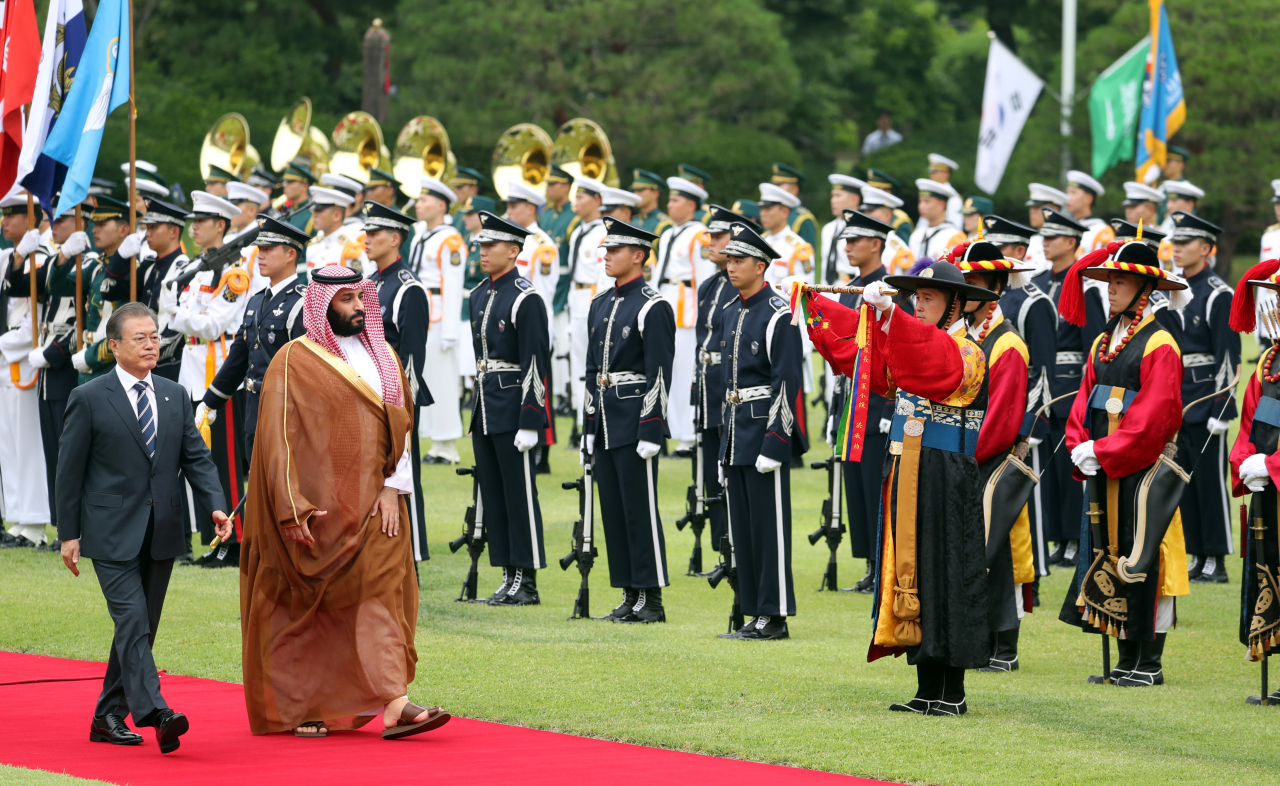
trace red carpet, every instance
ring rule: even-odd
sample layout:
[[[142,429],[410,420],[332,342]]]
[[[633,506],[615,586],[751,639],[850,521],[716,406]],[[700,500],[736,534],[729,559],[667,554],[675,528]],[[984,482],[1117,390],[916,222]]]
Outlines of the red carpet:
[[[105,664],[0,652],[0,700],[12,722],[5,724],[0,763],[135,786],[210,785],[395,783],[523,786],[608,783],[612,786],[647,786],[676,783],[704,786],[768,783],[772,786],[868,785],[883,782],[821,772],[678,752],[457,718],[438,731],[394,743],[381,740],[376,722],[359,731],[338,733],[326,740],[300,739],[287,735],[252,736],[248,731],[241,686],[191,677],[162,675],[165,700],[188,716],[192,727],[175,754],[160,755],[151,729],[142,730],[146,742],[134,748],[88,743],[88,729]]]

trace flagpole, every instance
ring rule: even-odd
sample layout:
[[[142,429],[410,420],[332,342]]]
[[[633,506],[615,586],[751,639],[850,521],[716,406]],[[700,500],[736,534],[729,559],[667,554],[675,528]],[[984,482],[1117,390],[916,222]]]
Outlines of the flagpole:
[[[74,257],[75,274],[76,324],[76,352],[84,350],[83,326],[84,314],[83,286],[82,281],[82,258],[79,254]],[[77,232],[83,231],[82,209],[80,204],[77,204],[75,210],[75,224]]]
[[[37,315],[38,303],[37,298],[37,272],[34,252],[27,256],[26,262],[30,265],[30,302],[32,333],[32,345],[33,349],[39,348],[39,327]],[[30,191],[27,191],[27,200],[28,231],[36,228],[35,224],[34,197]]]
[[[1062,183],[1067,181],[1067,173],[1071,167],[1071,158],[1069,144],[1072,133],[1071,123],[1074,101],[1076,60],[1077,16],[1077,0],[1063,0],[1062,43],[1061,61],[1062,65],[1061,84],[1061,173]]]
[[[136,117],[133,8],[133,0],[128,1],[129,24],[129,195],[129,211],[130,233],[137,233],[137,217],[135,208],[137,195],[136,148]],[[130,300],[137,302],[137,255],[130,260]]]

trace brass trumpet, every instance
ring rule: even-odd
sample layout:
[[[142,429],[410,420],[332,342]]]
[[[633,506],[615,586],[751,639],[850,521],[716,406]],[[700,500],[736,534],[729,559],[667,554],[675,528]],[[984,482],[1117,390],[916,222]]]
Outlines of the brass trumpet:
[[[617,167],[607,135],[597,123],[585,118],[575,118],[567,122],[559,129],[555,138],[551,162],[560,166],[573,176],[592,178],[614,188],[620,186]]]
[[[522,123],[507,129],[498,140],[493,155],[492,179],[495,191],[501,199],[506,199],[512,183],[519,182],[545,196],[546,180],[552,156],[553,142],[550,136],[539,126],[529,123]]]
[[[400,131],[397,138],[392,171],[406,196],[416,198],[421,190],[420,181],[423,176],[433,177],[447,184],[452,177],[456,168],[456,160],[451,149],[448,135],[443,125],[433,117],[423,115],[413,118]]]
[[[281,121],[273,141],[271,156],[271,168],[276,172],[283,172],[292,161],[299,157],[306,158],[313,175],[318,177],[329,170],[330,144],[326,136],[311,124],[312,106],[309,98],[303,97],[295,104]]]
[[[212,166],[217,166],[242,178],[261,160],[257,150],[250,143],[250,135],[249,126],[246,119],[238,113],[233,112],[224,115],[215,122],[205,137],[200,152],[199,165],[202,178],[207,178]]]
[[[377,120],[371,114],[361,111],[347,113],[339,122],[331,134],[334,151],[329,162],[329,172],[353,178],[362,183],[367,183],[373,168],[390,169],[390,154],[384,142],[383,132]]]

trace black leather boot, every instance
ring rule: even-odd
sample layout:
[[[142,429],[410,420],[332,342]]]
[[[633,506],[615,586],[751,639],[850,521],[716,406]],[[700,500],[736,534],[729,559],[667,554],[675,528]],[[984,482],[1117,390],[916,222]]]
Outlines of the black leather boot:
[[[639,597],[640,590],[631,588],[624,589],[624,597],[621,603],[608,614],[601,616],[591,618],[597,620],[616,621],[628,615],[635,605]]]
[[[1067,542],[1064,551],[1063,555],[1058,564],[1062,567],[1076,567],[1079,556],[1078,551],[1078,546],[1077,541],[1072,540]]]
[[[1117,639],[1115,643],[1118,651],[1118,659],[1109,674],[1113,684],[1118,680],[1129,675],[1137,666],[1140,655],[1141,643],[1135,640],[1123,639]],[[1103,676],[1093,675],[1086,680],[1091,684],[1104,684]]]
[[[917,693],[913,699],[906,703],[897,703],[889,705],[889,710],[899,712],[913,712],[919,714],[926,714],[932,706],[933,702],[941,699],[943,693],[944,679],[943,675],[945,667],[941,664],[933,661],[922,661],[916,664],[917,671],[918,687]]]
[[[506,596],[511,584],[511,579],[514,572],[514,568],[502,567],[503,579],[499,588],[488,598],[481,601],[490,605],[497,605],[498,600]]]
[[[536,586],[536,569],[515,568],[511,577],[510,585],[506,594],[493,601],[493,605],[514,606],[539,605],[540,601]]]
[[[1210,555],[1205,558],[1199,574],[1192,576],[1191,581],[1198,583],[1227,583],[1229,579],[1226,571],[1224,555]]]
[[[988,665],[977,670],[981,672],[1006,672],[1018,670],[1019,666],[1017,649],[1020,628],[1015,628],[1011,630],[997,632],[994,636],[995,643],[993,653]]]
[[[941,699],[932,702],[925,714],[933,716],[958,716],[967,713],[967,704],[964,686],[964,669],[948,666],[942,666],[943,683]]]
[[[1162,668],[1162,656],[1167,634],[1158,632],[1154,640],[1138,642],[1139,650],[1139,656],[1136,667],[1125,676],[1115,681],[1116,685],[1124,687],[1148,687],[1163,684],[1164,680]]]
[[[629,613],[616,621],[624,623],[639,623],[644,624],[651,623],[666,622],[665,611],[662,602],[662,588],[658,587],[639,590],[639,594],[636,602]]]
[[[217,550],[207,559],[199,563],[201,568],[222,568],[239,566],[240,544],[236,542],[222,543]]]
[[[786,617],[780,616],[762,616],[756,618],[753,625],[744,626],[739,637],[745,640],[776,640],[789,638],[789,631],[787,625]]]

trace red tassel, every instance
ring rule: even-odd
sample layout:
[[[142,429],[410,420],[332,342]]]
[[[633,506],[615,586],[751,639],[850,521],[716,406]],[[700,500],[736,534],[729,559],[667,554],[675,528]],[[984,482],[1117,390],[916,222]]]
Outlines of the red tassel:
[[[964,255],[970,244],[969,242],[963,242],[952,248],[947,256],[947,261],[955,265],[960,260],[964,260]]]
[[[1120,249],[1123,244],[1119,241],[1115,241],[1113,240],[1107,244],[1106,249],[1108,256],[1114,256],[1116,252]]]
[[[1280,259],[1273,259],[1255,264],[1241,278],[1233,296],[1229,320],[1229,325],[1233,331],[1240,333],[1252,332],[1256,326],[1255,288],[1245,283],[1250,280],[1266,280],[1280,270]]]
[[[1066,321],[1081,328],[1086,324],[1086,317],[1082,278],[1080,274],[1082,270],[1102,264],[1110,257],[1107,249],[1099,249],[1084,256],[1075,262],[1065,276],[1059,303],[1059,312]],[[1107,248],[1118,244],[1110,243]]]

